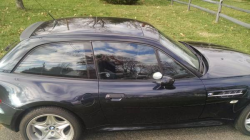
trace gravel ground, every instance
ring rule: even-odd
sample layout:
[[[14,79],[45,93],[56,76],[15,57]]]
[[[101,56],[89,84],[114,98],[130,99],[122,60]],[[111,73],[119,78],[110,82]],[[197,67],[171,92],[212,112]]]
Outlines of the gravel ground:
[[[250,138],[250,137],[244,135],[239,132],[233,127],[231,125],[228,125],[224,126],[209,127],[195,128],[190,128],[174,129],[156,130],[134,131],[113,132],[91,133],[86,133],[83,139],[81,140],[168,140],[166,139],[173,140],[249,140]],[[2,126],[0,126],[0,140],[21,140],[21,137],[19,133],[17,133],[13,132]]]

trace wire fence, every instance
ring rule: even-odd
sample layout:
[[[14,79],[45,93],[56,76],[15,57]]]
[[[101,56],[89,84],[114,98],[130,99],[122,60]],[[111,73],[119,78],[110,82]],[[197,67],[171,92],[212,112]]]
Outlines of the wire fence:
[[[218,10],[217,12],[197,5],[192,4],[192,0],[189,0],[189,2],[185,2],[178,0],[171,0],[171,4],[173,5],[173,2],[177,2],[179,3],[188,5],[188,11],[190,11],[190,7],[193,7],[198,9],[209,13],[212,14],[216,15],[216,23],[220,22],[219,21],[220,16],[221,17],[230,21],[236,24],[240,25],[249,29],[250,29],[250,24],[239,20],[229,16],[221,13],[223,5],[225,7],[226,7],[243,12],[248,13],[250,14],[250,10],[243,9],[238,7],[236,7],[229,5],[223,4],[223,0],[220,0],[220,2],[215,1],[211,0],[202,0],[202,1],[218,5]]]

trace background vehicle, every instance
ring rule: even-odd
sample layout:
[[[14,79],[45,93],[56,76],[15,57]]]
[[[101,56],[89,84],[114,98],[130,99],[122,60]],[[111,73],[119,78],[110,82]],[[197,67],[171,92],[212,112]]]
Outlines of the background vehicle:
[[[146,23],[128,19],[112,18],[68,18],[55,21],[39,22],[32,25],[25,30],[20,37],[21,42],[0,61],[0,122],[14,131],[20,131],[25,139],[58,139],[62,138],[69,139],[78,139],[83,128],[107,131],[144,129],[154,129],[174,127],[187,127],[221,125],[228,122],[235,122],[238,129],[245,134],[250,135],[250,118],[249,93],[248,89],[250,84],[250,59],[248,55],[210,44],[189,42],[176,42],[162,34],[152,26]]]

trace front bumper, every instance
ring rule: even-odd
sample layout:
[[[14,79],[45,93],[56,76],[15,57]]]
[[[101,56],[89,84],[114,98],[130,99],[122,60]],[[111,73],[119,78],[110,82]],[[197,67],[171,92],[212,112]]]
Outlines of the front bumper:
[[[19,122],[16,120],[18,120],[17,116],[19,116],[19,115],[22,111],[23,110],[16,109],[9,106],[4,103],[1,103],[0,106],[0,124],[2,124],[6,127],[14,131],[18,131],[16,122]]]

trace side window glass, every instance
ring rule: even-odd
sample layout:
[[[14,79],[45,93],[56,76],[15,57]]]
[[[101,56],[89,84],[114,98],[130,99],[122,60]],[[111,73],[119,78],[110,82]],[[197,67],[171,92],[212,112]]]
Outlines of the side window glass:
[[[15,73],[20,73],[33,74],[64,77],[80,78],[95,79],[96,77],[95,67],[93,59],[93,55],[91,45],[90,43],[78,43],[62,42],[60,43],[54,43],[42,45],[36,48],[29,54],[27,56],[20,64],[17,68],[16,67]]]
[[[191,74],[191,73],[176,62],[170,57],[162,52],[161,51],[157,51],[159,52],[160,63],[162,67],[163,71],[163,75],[165,76],[169,76],[176,79],[185,78],[195,77]]]
[[[152,79],[152,76],[154,72],[158,72],[159,68],[155,53],[155,50],[151,47],[144,45],[132,43],[116,43],[98,42],[94,42],[93,44],[95,56],[98,65],[100,78],[103,79]]]

